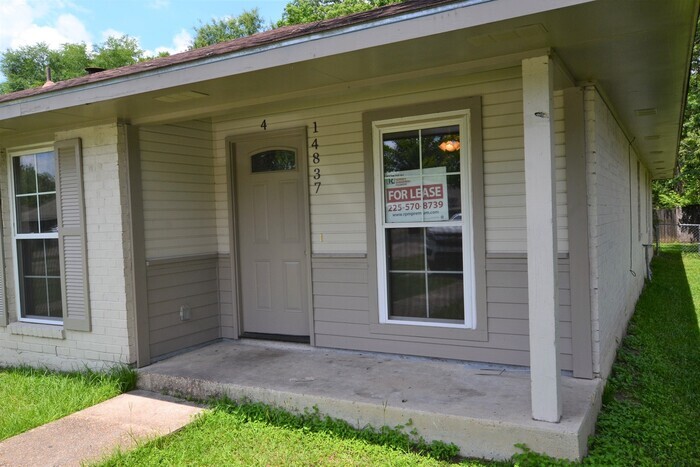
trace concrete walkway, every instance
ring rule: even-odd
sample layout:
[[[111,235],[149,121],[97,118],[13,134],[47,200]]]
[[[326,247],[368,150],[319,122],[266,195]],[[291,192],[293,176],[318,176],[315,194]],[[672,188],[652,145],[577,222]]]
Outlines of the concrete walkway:
[[[191,421],[194,416],[202,411],[201,408],[174,398],[147,391],[139,390],[124,394],[58,420],[0,442],[0,466],[78,466],[86,462],[95,461],[113,452],[118,448],[127,449],[133,446],[137,442],[164,435],[179,429]]]

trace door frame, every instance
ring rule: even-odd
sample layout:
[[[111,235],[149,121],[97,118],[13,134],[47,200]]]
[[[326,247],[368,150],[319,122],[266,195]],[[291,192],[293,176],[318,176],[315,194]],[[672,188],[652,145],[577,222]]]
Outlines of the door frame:
[[[308,144],[307,127],[298,127],[289,129],[275,130],[264,130],[254,133],[225,137],[227,192],[229,241],[232,299],[234,311],[233,321],[234,339],[240,338],[243,333],[241,267],[239,251],[241,246],[238,228],[240,224],[238,202],[238,197],[233,194],[238,190],[236,164],[236,143],[262,141],[266,137],[283,138],[299,138],[303,143],[299,149],[297,161],[299,173],[303,177],[301,206],[303,214],[302,220],[305,252],[304,259],[304,269],[308,279],[306,288],[309,326],[309,342],[311,346],[315,346],[313,283],[311,261],[311,234],[309,180],[308,165]]]

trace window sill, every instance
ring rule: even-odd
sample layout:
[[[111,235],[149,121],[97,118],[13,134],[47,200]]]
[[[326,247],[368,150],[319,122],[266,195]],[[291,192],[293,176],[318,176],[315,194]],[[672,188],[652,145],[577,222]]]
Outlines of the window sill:
[[[38,337],[65,340],[65,330],[60,326],[18,322],[14,322],[8,326],[11,335],[16,335]]]

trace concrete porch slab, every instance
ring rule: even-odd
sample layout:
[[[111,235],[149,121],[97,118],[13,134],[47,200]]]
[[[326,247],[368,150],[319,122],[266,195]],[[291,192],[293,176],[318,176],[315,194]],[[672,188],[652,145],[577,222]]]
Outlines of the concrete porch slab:
[[[560,458],[579,459],[586,454],[588,436],[592,433],[601,402],[602,381],[563,377],[563,416],[560,423],[539,422],[531,419],[529,372],[525,369],[492,365],[320,348],[305,345],[261,341],[241,340],[219,342],[175,356],[140,369],[138,387],[146,390],[201,399],[223,395],[236,399],[259,401],[297,412],[316,406],[321,413],[346,420],[359,428],[370,424],[375,427],[405,425],[411,420],[412,426],[428,441],[438,439],[459,445],[462,456],[501,459],[508,458],[517,451],[515,443],[524,443],[532,449]]]

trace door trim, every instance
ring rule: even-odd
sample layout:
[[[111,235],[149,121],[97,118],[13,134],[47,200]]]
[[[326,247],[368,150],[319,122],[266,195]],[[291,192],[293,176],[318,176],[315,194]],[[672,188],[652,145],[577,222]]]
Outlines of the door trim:
[[[234,308],[233,327],[236,340],[244,335],[242,323],[242,301],[241,268],[239,252],[240,244],[240,236],[238,231],[239,221],[239,211],[237,203],[237,197],[233,195],[237,191],[236,154],[236,143],[259,141],[266,137],[280,137],[299,138],[304,143],[299,147],[298,170],[303,178],[302,187],[302,205],[304,232],[304,266],[307,277],[307,296],[309,327],[309,345],[315,346],[314,312],[313,295],[313,282],[311,260],[311,237],[309,177],[308,168],[308,147],[307,126],[288,129],[278,130],[264,130],[254,133],[229,136],[225,138],[226,151],[228,216],[230,261],[231,273],[232,301]]]

